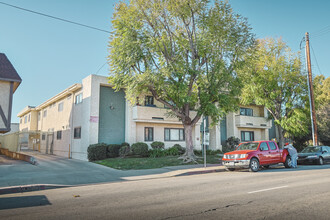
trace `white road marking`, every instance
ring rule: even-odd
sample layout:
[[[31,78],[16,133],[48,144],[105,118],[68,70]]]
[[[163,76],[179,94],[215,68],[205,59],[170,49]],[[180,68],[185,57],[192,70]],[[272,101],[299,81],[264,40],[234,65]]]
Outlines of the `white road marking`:
[[[256,193],[261,192],[273,190],[284,188],[289,187],[287,186],[279,186],[281,187],[277,187],[265,189],[254,191],[248,192],[248,194]]]

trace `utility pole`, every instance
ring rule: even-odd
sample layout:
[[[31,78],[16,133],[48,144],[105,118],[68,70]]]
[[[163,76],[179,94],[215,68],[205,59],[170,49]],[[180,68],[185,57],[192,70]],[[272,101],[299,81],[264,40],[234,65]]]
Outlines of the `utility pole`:
[[[309,34],[307,31],[305,36],[306,42],[306,58],[308,73],[308,83],[309,97],[310,107],[310,111],[312,126],[312,130],[313,144],[314,146],[318,146],[317,126],[316,121],[315,111],[314,100],[314,96],[312,78],[312,71],[311,66],[310,51],[309,38]]]

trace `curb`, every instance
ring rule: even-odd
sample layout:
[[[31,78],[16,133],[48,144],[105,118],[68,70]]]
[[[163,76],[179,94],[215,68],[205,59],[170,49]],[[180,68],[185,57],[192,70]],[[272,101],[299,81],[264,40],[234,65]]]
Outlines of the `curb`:
[[[73,187],[70,185],[63,185],[45,184],[36,184],[32,185],[14,186],[12,186],[0,188],[0,195],[7,194],[17,193],[21,193],[35,191],[51,189],[61,188],[68,187]]]

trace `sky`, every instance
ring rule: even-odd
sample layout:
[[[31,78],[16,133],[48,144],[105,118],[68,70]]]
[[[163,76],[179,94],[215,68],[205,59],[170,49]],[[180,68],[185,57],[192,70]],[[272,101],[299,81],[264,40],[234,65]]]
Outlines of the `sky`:
[[[14,95],[12,113],[12,122],[18,122],[17,114],[26,106],[37,106],[54,96],[75,83],[81,83],[82,79],[91,74],[108,76],[109,68],[107,64],[109,33],[94,30],[30,13],[0,4],[0,52],[5,53],[23,80]],[[277,38],[281,37],[294,52],[301,51],[304,55],[304,50],[300,50],[300,43],[306,32],[310,32],[310,41],[312,48],[311,54],[313,76],[321,74],[330,77],[330,62],[328,53],[330,49],[330,0],[228,0],[234,11],[247,18],[257,38],[273,37]],[[120,0],[0,0],[2,2],[68,20],[106,30],[111,32],[111,20],[115,5]]]

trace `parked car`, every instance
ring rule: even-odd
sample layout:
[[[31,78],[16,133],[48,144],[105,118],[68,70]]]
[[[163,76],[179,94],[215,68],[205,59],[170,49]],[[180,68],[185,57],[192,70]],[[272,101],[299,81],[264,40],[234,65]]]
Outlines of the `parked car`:
[[[287,149],[280,149],[275,142],[271,141],[255,141],[253,142],[244,142],[239,145],[236,150],[224,154],[222,161],[223,165],[229,170],[232,171],[238,168],[249,168],[252,172],[257,172],[261,166],[268,168],[270,165],[274,164],[283,163],[287,169],[288,168],[291,167],[291,159],[288,153]]]
[[[330,147],[328,146],[309,146],[304,149],[299,153],[298,154],[298,161],[296,161],[300,164],[317,164],[322,165],[327,162],[330,162]]]

